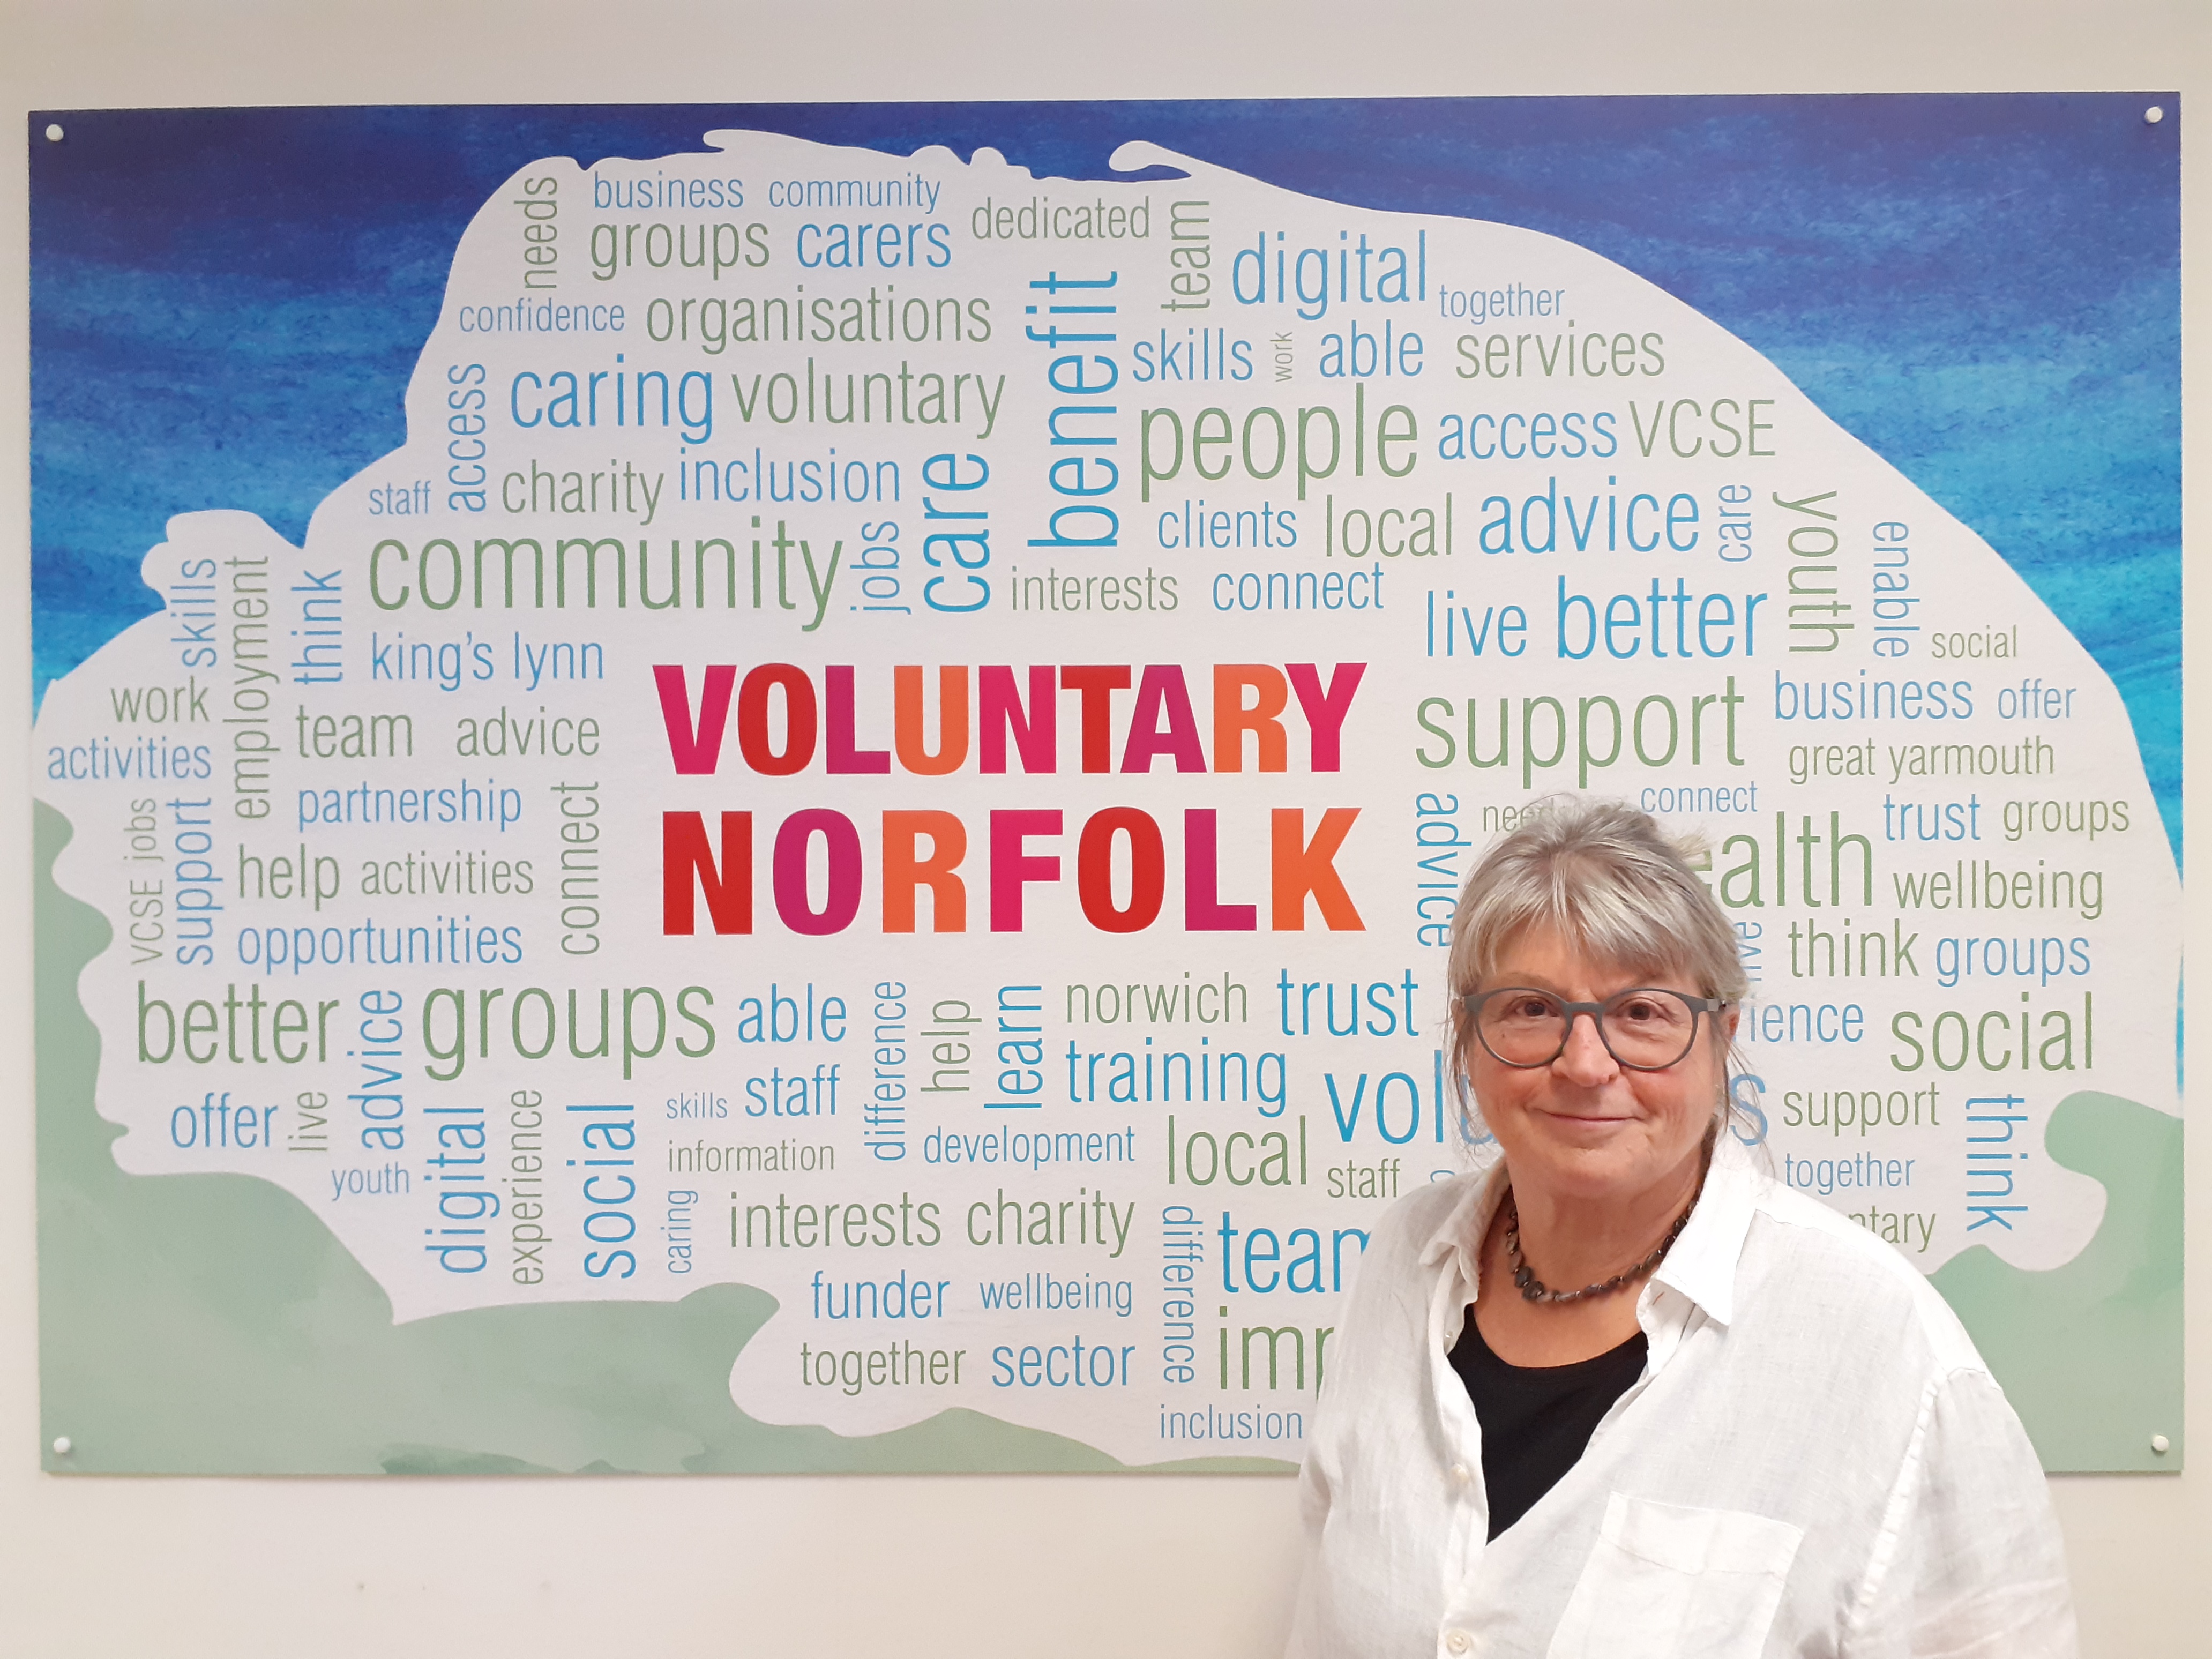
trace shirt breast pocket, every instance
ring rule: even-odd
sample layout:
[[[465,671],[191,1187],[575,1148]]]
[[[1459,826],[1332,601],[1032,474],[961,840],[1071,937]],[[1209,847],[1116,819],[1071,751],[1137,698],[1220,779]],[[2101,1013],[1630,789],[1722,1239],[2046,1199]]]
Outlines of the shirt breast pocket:
[[[1549,1659],[1755,1659],[1763,1648],[1803,1533],[1797,1526],[1748,1512],[1672,1505],[1614,1492],[1609,1498],[1598,1539],[1573,1589],[1548,1650]]]

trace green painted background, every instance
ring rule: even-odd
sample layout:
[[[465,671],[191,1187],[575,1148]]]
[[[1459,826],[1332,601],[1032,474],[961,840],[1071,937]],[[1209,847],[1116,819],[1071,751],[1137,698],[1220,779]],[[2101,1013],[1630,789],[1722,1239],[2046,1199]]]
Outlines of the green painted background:
[[[237,1174],[131,1176],[119,1170],[109,1148],[122,1130],[98,1117],[92,1101],[100,1039],[75,994],[78,973],[111,939],[105,919],[54,885],[52,865],[72,832],[65,817],[42,804],[35,808],[40,1314],[43,1460],[52,1472],[214,1474],[1103,1471],[1129,1467],[1080,1443],[958,1409],[881,1437],[843,1437],[822,1428],[769,1426],[744,1416],[731,1400],[727,1377],[738,1351],[775,1309],[769,1295],[746,1286],[708,1285],[675,1303],[592,1302],[485,1309],[394,1324],[389,1298],[305,1204],[271,1183]],[[1283,1472],[1280,1460],[1209,1458],[1152,1466],[1158,1469]],[[57,1435],[72,1441],[66,1457],[51,1449]]]

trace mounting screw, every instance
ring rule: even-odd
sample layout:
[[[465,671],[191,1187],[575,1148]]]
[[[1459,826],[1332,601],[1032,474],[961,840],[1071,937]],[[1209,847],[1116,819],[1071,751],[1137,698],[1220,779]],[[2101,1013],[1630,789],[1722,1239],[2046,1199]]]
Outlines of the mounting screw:
[[[2156,125],[2162,121],[2165,112],[2161,106],[2154,105],[2147,108],[2142,118],[2147,125]],[[58,136],[56,129],[49,129],[49,136]]]
[[[2151,1448],[2154,1454],[2163,1455],[2170,1450],[2170,1441],[2165,1434],[2155,1434],[2151,1437],[2150,1443]]]
[[[45,135],[49,142],[58,143],[64,138],[64,130],[58,124],[49,124],[45,130]]]
[[[73,1449],[73,1443],[69,1436],[57,1436],[52,1443],[52,1449],[57,1456],[68,1456]]]

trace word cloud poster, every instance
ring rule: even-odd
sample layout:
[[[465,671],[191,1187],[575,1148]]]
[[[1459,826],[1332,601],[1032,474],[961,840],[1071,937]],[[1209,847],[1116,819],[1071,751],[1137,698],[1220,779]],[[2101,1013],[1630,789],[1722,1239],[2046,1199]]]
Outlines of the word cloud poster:
[[[1632,801],[1692,845],[1747,969],[1727,1132],[1923,1270],[1966,1320],[2052,1469],[2160,1469],[2180,1463],[2179,101],[2106,94],[1273,103],[57,112],[30,119],[41,1370],[48,1468],[216,1473],[1290,1469],[1304,1453],[1370,1234],[1394,1200],[1495,1154],[1460,1109],[1443,1036],[1454,900],[1486,849],[1565,791]]]

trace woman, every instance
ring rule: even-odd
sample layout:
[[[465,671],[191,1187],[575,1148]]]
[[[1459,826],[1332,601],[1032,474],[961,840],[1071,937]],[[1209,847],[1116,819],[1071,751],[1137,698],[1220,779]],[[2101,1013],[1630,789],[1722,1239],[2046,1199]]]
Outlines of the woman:
[[[1410,1194],[1377,1226],[1331,1361],[1322,1416],[1302,1476],[1310,1549],[1290,1647],[1294,1655],[1555,1656],[1557,1659],[1750,1659],[1759,1655],[2045,1656],[2075,1651],[2069,1589],[2044,1477],[2021,1428],[1951,1310],[1906,1261],[1852,1223],[1777,1183],[1727,1128],[1726,1056],[1746,985],[1732,929],[1706,889],[1647,816],[1620,805],[1565,799],[1501,842],[1471,876],[1456,911],[1449,963],[1453,1057],[1504,1157],[1492,1168]]]

